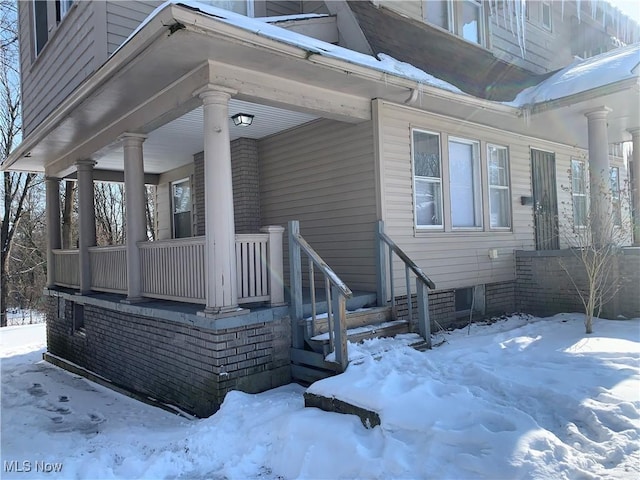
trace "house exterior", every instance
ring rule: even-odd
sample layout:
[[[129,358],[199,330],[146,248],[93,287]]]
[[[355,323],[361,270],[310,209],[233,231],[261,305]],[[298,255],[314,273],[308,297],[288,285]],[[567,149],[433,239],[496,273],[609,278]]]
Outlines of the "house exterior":
[[[430,322],[453,326],[462,315],[511,313],[518,308],[516,251],[554,250],[568,244],[559,235],[559,205],[568,205],[572,217],[588,192],[571,187],[570,169],[590,170],[592,185],[629,178],[628,164],[622,156],[610,155],[611,145],[633,140],[635,179],[640,178],[639,57],[639,26],[601,2],[526,2],[527,12],[520,11],[522,2],[321,1],[151,2],[76,2],[60,1],[19,2],[24,137],[2,168],[45,172],[47,189],[48,251],[48,360],[204,417],[217,409],[228,390],[260,391],[290,382],[299,372],[326,361],[310,351],[303,318],[318,312],[302,300],[302,290],[324,285],[335,356],[345,362],[344,311],[348,296],[364,298],[362,305],[392,306],[394,319],[422,317],[415,328],[428,340]],[[96,246],[93,182],[124,181],[126,196],[126,245]],[[69,177],[78,181],[78,249],[60,249],[60,181]],[[146,240],[144,184],[155,185],[156,241]],[[236,113],[253,116],[251,126],[235,125]],[[572,64],[574,55],[595,56],[591,59]],[[388,251],[380,231],[396,245]],[[312,261],[300,264],[301,249]]]

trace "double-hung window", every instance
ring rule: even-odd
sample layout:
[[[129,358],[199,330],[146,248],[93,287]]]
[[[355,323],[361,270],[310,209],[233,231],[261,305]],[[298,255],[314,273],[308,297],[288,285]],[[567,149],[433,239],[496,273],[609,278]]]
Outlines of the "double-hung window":
[[[192,206],[190,179],[185,179],[172,183],[172,201],[173,223],[173,238],[183,238],[192,236],[192,225],[191,204]]]
[[[479,142],[449,137],[449,182],[450,190],[451,222],[452,228],[475,228],[482,227],[482,199]]]
[[[438,134],[413,129],[413,145],[415,221],[418,228],[443,228],[442,184],[442,174],[440,152],[440,138]]]
[[[483,6],[481,1],[471,0],[427,0],[423,3],[424,7],[423,13],[425,21],[444,29],[471,42],[478,44],[484,44],[484,19]]]
[[[620,197],[619,167],[611,167],[610,170],[611,196],[613,212],[613,226],[622,226],[622,217]]]
[[[53,31],[70,10],[75,0],[33,0],[33,26],[35,54],[38,55],[44,47]]]
[[[511,212],[510,214],[511,200],[509,182],[509,178],[508,151],[506,147],[488,144],[487,149],[487,158],[489,193],[490,228],[511,228]]]
[[[574,227],[585,227],[587,223],[587,206],[586,173],[585,162],[577,159],[571,159],[571,166],[572,199],[573,207],[573,219]]]

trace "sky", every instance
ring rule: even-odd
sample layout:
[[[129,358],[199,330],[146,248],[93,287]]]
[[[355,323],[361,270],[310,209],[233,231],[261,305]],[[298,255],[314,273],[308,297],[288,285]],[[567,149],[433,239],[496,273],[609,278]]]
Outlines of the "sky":
[[[609,0],[609,2],[620,10],[625,14],[632,18],[640,25],[640,1],[636,0]]]

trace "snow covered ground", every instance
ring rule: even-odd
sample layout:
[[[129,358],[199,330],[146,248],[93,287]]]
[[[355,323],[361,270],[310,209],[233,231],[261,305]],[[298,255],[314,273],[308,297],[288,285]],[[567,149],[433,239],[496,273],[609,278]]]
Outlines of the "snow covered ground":
[[[381,414],[382,426],[366,430],[357,417],[303,408],[302,387],[291,385],[258,395],[230,392],[219,412],[208,419],[190,421],[128,398],[40,361],[45,342],[44,324],[5,328],[0,331],[2,380],[2,478],[265,478],[431,478],[464,479],[538,478],[543,479],[640,478],[640,319],[621,321],[596,320],[594,335],[584,336],[582,315],[566,314],[549,318],[515,317],[489,325],[478,325],[446,335],[447,342],[430,352],[417,352],[397,342],[375,341],[349,348],[353,361],[345,374],[313,385],[316,392],[333,392],[362,405],[375,407]]]

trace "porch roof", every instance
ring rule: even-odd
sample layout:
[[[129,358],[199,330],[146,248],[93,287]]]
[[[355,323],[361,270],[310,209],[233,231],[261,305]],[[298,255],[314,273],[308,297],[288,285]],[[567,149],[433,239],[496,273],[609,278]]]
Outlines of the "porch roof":
[[[572,122],[572,128],[564,129],[551,128],[545,121],[531,122],[523,116],[519,106],[494,102],[467,94],[411,65],[386,57],[382,60],[286,30],[268,23],[195,2],[171,1],[158,8],[109,59],[54,110],[21,144],[2,165],[2,169],[45,171],[51,175],[63,176],[73,172],[76,159],[90,158],[114,145],[126,131],[149,133],[193,110],[201,103],[192,93],[207,83],[233,89],[236,99],[349,122],[371,120],[371,100],[377,98],[412,105],[434,113],[476,122],[496,128],[567,144],[586,146],[586,127],[583,116],[573,108],[565,109],[563,121]],[[623,131],[637,120],[638,91],[636,77],[634,90],[606,91],[602,101],[616,100],[615,114],[627,122],[612,122]],[[621,141],[620,137],[610,136],[611,141]]]

